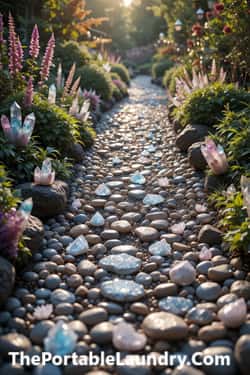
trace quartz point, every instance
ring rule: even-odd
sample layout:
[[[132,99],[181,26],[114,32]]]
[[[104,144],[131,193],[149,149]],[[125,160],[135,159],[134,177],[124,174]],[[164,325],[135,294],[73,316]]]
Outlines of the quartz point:
[[[35,171],[34,172],[34,180],[35,184],[39,185],[43,185],[48,186],[53,184],[55,180],[55,171],[52,170],[52,167],[51,160],[48,158],[44,160],[42,164],[42,168],[36,167]]]
[[[165,199],[160,195],[158,194],[148,194],[144,197],[143,202],[146,205],[157,205],[163,203]]]
[[[142,174],[138,173],[134,173],[131,177],[131,180],[133,183],[142,185],[145,184],[146,180],[144,176]]]
[[[51,104],[55,104],[56,102],[56,88],[55,84],[51,84],[53,85],[50,85],[48,95],[48,103]]]
[[[161,240],[156,242],[149,246],[149,251],[152,255],[165,256],[172,254],[171,253],[171,245],[164,239]]]
[[[66,252],[71,255],[73,256],[77,256],[86,253],[89,248],[88,242],[87,241],[83,235],[79,235],[72,243],[70,243],[66,249]]]
[[[18,210],[19,214],[25,219],[26,223],[31,213],[33,206],[33,202],[32,198],[29,198],[22,202]]]
[[[52,353],[54,355],[64,356],[65,355],[70,354],[74,351],[77,341],[77,336],[73,330],[64,322],[62,321],[58,321],[54,327],[50,329],[47,336],[44,340],[45,351]]]
[[[105,220],[103,216],[100,214],[102,213],[96,212],[92,217],[90,221],[90,224],[93,226],[99,227],[100,226],[104,226],[105,222]]]
[[[101,184],[96,188],[95,193],[95,194],[99,196],[103,196],[103,197],[111,195],[111,191],[107,185],[105,184]]]
[[[120,350],[121,351],[133,352],[142,350],[145,346],[147,340],[145,335],[141,333],[136,332],[136,331],[132,325],[124,322],[120,323],[114,327],[113,334],[113,343],[116,349]]]

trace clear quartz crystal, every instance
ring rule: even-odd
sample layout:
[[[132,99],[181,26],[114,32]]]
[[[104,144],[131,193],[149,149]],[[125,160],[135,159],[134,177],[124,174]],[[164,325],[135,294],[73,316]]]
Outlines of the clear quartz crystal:
[[[131,177],[131,181],[136,184],[141,184],[139,185],[145,184],[146,180],[144,176],[141,173],[138,172],[134,173]]]
[[[64,356],[65,355],[70,354],[74,351],[77,341],[77,336],[73,330],[64,322],[62,321],[58,321],[54,327],[50,329],[47,336],[44,340],[45,351],[52,353],[54,355]]]
[[[92,217],[90,221],[90,224],[97,227],[99,226],[103,226],[105,224],[105,220],[103,216],[98,212],[96,212]]]
[[[96,188],[95,193],[95,194],[99,196],[103,196],[103,197],[111,195],[111,191],[107,185],[105,184],[101,184]]]
[[[31,213],[33,206],[33,202],[32,198],[29,198],[22,202],[19,208],[19,212],[23,218],[27,221]]]
[[[161,240],[156,242],[149,246],[149,252],[154,255],[165,256],[166,256],[171,254],[171,245],[164,239]]]
[[[66,252],[71,255],[73,256],[77,256],[83,254],[87,252],[89,248],[88,242],[87,241],[83,235],[81,235],[75,239],[72,243],[70,243],[66,249]]]
[[[21,107],[17,104],[19,103],[15,102],[11,105],[10,109],[11,121],[11,125],[14,132],[22,127],[22,120]]]
[[[39,185],[43,185],[48,186],[53,184],[55,179],[55,171],[52,170],[52,167],[51,160],[48,158],[43,161],[42,168],[36,167],[35,171],[34,172],[34,182]]]
[[[143,203],[146,205],[157,205],[164,202],[165,199],[160,195],[156,194],[147,194],[143,200]]]
[[[56,102],[56,90],[57,92],[55,84],[51,84],[53,85],[50,85],[48,95],[48,103],[51,104],[55,104]]]

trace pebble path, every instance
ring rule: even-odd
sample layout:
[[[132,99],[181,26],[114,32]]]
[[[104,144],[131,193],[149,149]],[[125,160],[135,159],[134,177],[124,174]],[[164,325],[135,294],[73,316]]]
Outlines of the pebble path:
[[[0,343],[0,353],[3,359],[9,350],[16,351],[25,350],[28,354],[40,353],[44,348],[44,339],[59,320],[66,321],[77,336],[75,351],[80,355],[92,351],[97,354],[104,350],[107,355],[121,350],[125,363],[131,353],[138,355],[151,353],[155,358],[165,351],[190,355],[198,351],[205,355],[227,354],[231,359],[230,368],[203,366],[199,369],[194,368],[174,369],[175,365],[169,366],[141,366],[136,369],[132,365],[94,369],[69,366],[63,368],[48,365],[44,368],[28,369],[18,366],[14,369],[3,361],[0,374],[27,374],[31,372],[36,375],[78,375],[88,372],[95,375],[116,374],[170,374],[179,375],[224,374],[231,375],[240,373],[234,355],[235,344],[241,333],[250,333],[250,323],[238,313],[234,327],[229,327],[218,318],[217,312],[226,304],[243,297],[247,300],[250,294],[250,285],[244,272],[233,267],[218,245],[210,248],[201,260],[200,252],[206,246],[198,240],[198,234],[203,225],[216,223],[216,213],[207,209],[202,176],[189,166],[186,156],[178,152],[175,146],[175,135],[167,119],[165,92],[161,88],[151,85],[149,78],[141,76],[133,80],[130,90],[130,97],[104,115],[97,129],[97,137],[94,147],[86,153],[85,161],[76,167],[76,176],[72,183],[68,210],[66,214],[47,221],[43,251],[35,255],[32,267],[19,276],[15,290],[0,315],[1,332]],[[67,248],[80,234],[86,238],[88,248],[80,255],[74,256]],[[38,321],[33,317],[34,308],[44,304],[53,304],[53,314],[47,319]]]

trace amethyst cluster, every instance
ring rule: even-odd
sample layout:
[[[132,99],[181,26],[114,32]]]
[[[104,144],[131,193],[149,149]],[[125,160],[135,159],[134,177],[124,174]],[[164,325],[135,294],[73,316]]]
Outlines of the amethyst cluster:
[[[20,212],[15,210],[16,209],[12,209],[8,212],[4,213],[0,211],[0,243],[1,255],[12,258],[16,258],[18,254],[18,243],[24,229],[26,221],[22,215],[20,215]]]

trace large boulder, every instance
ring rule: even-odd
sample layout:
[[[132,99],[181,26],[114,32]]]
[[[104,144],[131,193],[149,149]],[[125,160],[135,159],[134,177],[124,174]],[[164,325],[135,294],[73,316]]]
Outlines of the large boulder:
[[[34,253],[38,252],[41,248],[43,243],[44,233],[44,228],[43,224],[39,218],[32,216],[30,216],[28,221],[27,226],[24,232],[24,236],[28,238],[25,241],[25,245],[30,249],[32,253]]]
[[[81,144],[77,143],[73,143],[69,151],[69,153],[70,157],[74,159],[75,161],[79,162],[83,161],[84,157],[84,150]]]
[[[196,142],[189,147],[188,152],[188,156],[189,162],[194,169],[198,170],[202,170],[206,169],[207,165],[206,161],[201,151],[201,148],[202,142]]]
[[[65,211],[67,203],[68,186],[65,182],[57,180],[54,184],[50,186],[46,186],[36,185],[33,183],[26,183],[18,186],[24,199],[32,197],[33,201],[33,206],[32,215],[36,216],[42,219],[52,217],[61,214]]]
[[[225,175],[208,175],[205,177],[204,188],[206,192],[213,192],[219,190],[228,184],[228,177]]]
[[[203,140],[207,136],[209,132],[209,128],[207,126],[201,125],[187,125],[179,135],[177,136],[176,141],[176,146],[182,151],[187,151],[190,146],[195,143]]]
[[[4,258],[0,256],[0,305],[3,305],[6,301],[10,295],[14,286],[15,280],[15,269],[11,263]]]
[[[200,231],[198,237],[199,242],[204,243],[211,245],[221,244],[223,236],[223,234],[220,230],[216,228],[211,225],[207,224],[208,225],[203,226]]]

